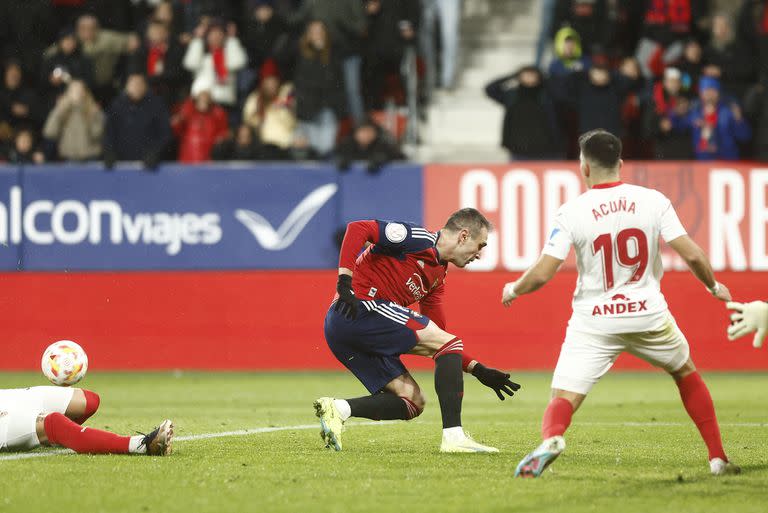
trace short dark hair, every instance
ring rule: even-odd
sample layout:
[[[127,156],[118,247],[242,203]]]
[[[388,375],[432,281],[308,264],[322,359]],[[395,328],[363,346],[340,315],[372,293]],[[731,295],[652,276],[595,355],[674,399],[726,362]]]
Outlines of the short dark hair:
[[[472,208],[463,208],[454,212],[448,219],[445,224],[444,228],[450,231],[456,232],[462,229],[468,229],[473,236],[477,234],[483,227],[490,232],[493,227],[489,220],[480,212],[476,209]]]
[[[603,129],[597,129],[585,133],[579,137],[579,146],[584,158],[605,169],[613,169],[618,165],[621,157],[622,147],[621,141],[618,137]]]

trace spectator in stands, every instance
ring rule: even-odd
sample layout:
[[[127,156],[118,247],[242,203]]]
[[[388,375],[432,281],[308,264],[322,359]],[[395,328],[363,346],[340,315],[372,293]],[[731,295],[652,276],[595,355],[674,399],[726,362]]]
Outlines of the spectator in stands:
[[[641,73],[638,61],[633,56],[622,59],[619,69],[619,75],[628,81],[628,90],[621,106],[621,115],[622,127],[621,131],[624,155],[628,158],[634,159],[649,158],[650,156],[646,142],[641,139],[642,135],[641,95],[646,85]]]
[[[125,34],[111,30],[102,29],[97,18],[92,15],[83,15],[77,21],[77,37],[82,48],[83,54],[90,59],[93,65],[93,88],[94,95],[101,103],[108,104],[114,96],[119,85],[119,78],[116,73],[118,61],[125,55],[138,49],[139,43],[138,35],[131,33]]]
[[[34,86],[41,71],[44,52],[60,29],[51,7],[51,0],[24,0],[22,1],[8,1],[0,2],[0,41],[4,47],[3,58],[12,56],[20,62],[28,85]]]
[[[111,168],[117,160],[132,161],[142,161],[147,168],[154,169],[161,159],[166,148],[172,137],[168,112],[161,99],[150,92],[144,75],[135,73],[128,76],[124,92],[113,101],[107,113],[104,143],[104,158],[106,167]]]
[[[744,110],[749,121],[754,130],[753,147],[753,158],[762,161],[768,161],[768,93],[766,93],[765,80],[763,82],[756,84],[749,89],[745,96]]]
[[[163,98],[167,105],[173,105],[177,99],[177,92],[187,75],[181,64],[183,58],[184,50],[177,41],[172,38],[168,26],[165,22],[153,19],[147,25],[145,39],[137,51],[131,54],[128,63],[128,73],[146,73],[149,86],[153,93]]]
[[[485,93],[505,108],[505,113],[502,131],[502,146],[508,150],[512,160],[535,160],[563,158],[562,137],[559,130],[554,103],[545,86],[543,77],[539,69],[533,66],[527,66],[514,73],[495,80],[486,86]]]
[[[91,60],[83,55],[73,30],[65,28],[60,34],[56,44],[45,51],[41,74],[42,91],[45,95],[46,104],[52,107],[57,96],[65,91],[69,81],[73,79],[80,79],[90,86],[93,82],[93,68]]]
[[[537,38],[535,58],[535,66],[543,70],[544,56],[549,46],[552,41],[551,34],[558,31],[553,28],[554,18],[554,14],[557,0],[542,0],[540,8],[540,25]]]
[[[768,76],[768,20],[766,16],[766,6],[764,0],[744,0],[738,12],[737,21],[737,32],[740,42],[744,44],[751,56],[756,57],[757,71],[761,81]]]
[[[0,124],[6,124],[13,129],[17,129],[23,126],[39,127],[43,114],[39,99],[33,89],[25,86],[23,80],[21,64],[15,60],[8,60],[4,66],[2,88],[0,88]]]
[[[72,161],[82,161],[96,159],[101,155],[104,124],[104,115],[102,110],[82,81],[73,79],[69,84],[65,94],[61,95],[58,99],[55,107],[50,113],[43,129],[43,136],[56,143],[59,158]]]
[[[36,143],[33,131],[27,127],[18,131],[11,147],[7,152],[6,159],[9,163],[20,164],[41,164],[45,162],[44,154],[40,149]]]
[[[340,60],[349,113],[356,122],[361,122],[364,117],[364,109],[362,97],[361,79],[362,59],[361,54],[362,42],[367,30],[366,18],[363,2],[359,0],[309,0],[302,3],[298,11],[291,19],[292,23],[304,24],[314,20],[323,22],[335,52],[335,59]]]
[[[550,36],[554,37],[557,31],[565,25],[572,27],[580,36],[584,54],[591,55],[594,46],[604,47],[607,24],[606,0],[558,0],[555,7],[554,20]]]
[[[211,160],[211,152],[214,146],[228,135],[228,123],[226,111],[213,103],[211,90],[213,85],[204,78],[197,78],[192,86],[191,96],[183,103],[178,113],[172,117],[171,124],[174,131],[179,140],[178,160],[183,163],[197,163]]]
[[[617,72],[612,72],[603,58],[595,59],[588,71],[573,73],[564,78],[551,80],[551,89],[557,100],[574,109],[578,116],[578,133],[583,133],[598,128],[602,128],[619,137],[623,136],[621,109],[627,95],[638,87],[639,76],[626,75],[632,73],[633,67],[623,67]]]
[[[708,22],[708,0],[644,0],[645,6],[642,16],[643,20],[641,39],[638,44],[636,55],[641,65],[645,77],[650,78],[660,77],[663,72],[664,67],[677,61],[682,53],[685,41],[699,38]]]
[[[364,161],[369,172],[374,173],[379,171],[383,166],[392,161],[405,159],[399,148],[393,143],[376,123],[368,119],[354,129],[353,133],[341,141],[337,148],[338,166],[340,170],[344,171],[348,169],[353,161]]]
[[[741,109],[737,103],[728,104],[720,99],[720,84],[717,79],[710,77],[702,77],[699,87],[699,101],[688,114],[683,116],[675,115],[671,118],[673,126],[676,130],[691,130],[695,157],[699,160],[735,160],[739,158],[738,143],[747,142],[751,136],[751,131],[749,125],[743,117]]]
[[[710,41],[704,51],[703,59],[705,65],[702,71],[704,75],[720,79],[724,95],[731,96],[739,101],[743,99],[745,94],[751,83],[755,82],[757,78],[754,57],[746,46],[735,39],[730,18],[722,13],[712,17],[712,33]]]
[[[247,13],[244,30],[244,44],[247,51],[251,68],[259,69],[268,58],[272,57],[276,46],[279,42],[287,37],[288,26],[286,21],[275,12],[274,5],[274,0],[247,0]]]
[[[237,36],[236,25],[231,22],[226,25],[226,31],[223,23],[215,21],[208,25],[203,20],[195,30],[195,36],[189,45],[183,60],[184,67],[194,74],[194,79],[206,81],[213,84],[211,92],[213,101],[228,108],[234,107],[237,100],[236,75],[247,63],[247,55]]]
[[[261,153],[261,149],[257,139],[252,130],[248,125],[243,124],[238,127],[235,137],[229,136],[221,141],[213,148],[212,155],[214,160],[237,161],[272,160]]]
[[[698,91],[700,79],[704,65],[703,60],[703,52],[700,44],[694,39],[690,39],[685,44],[682,59],[678,61],[674,66],[682,72],[682,78],[683,90],[687,93],[694,94]]]
[[[459,25],[462,13],[462,0],[422,0],[422,5],[417,36],[424,67],[424,74],[423,87],[427,101],[436,87],[448,90],[453,90],[455,86],[456,71],[459,41]],[[438,32],[440,36],[439,46],[440,50],[439,55],[440,61],[438,65],[438,53],[435,43]],[[439,68],[440,74],[439,81],[437,74]]]
[[[579,34],[573,29],[569,27],[563,27],[556,33],[554,41],[554,56],[549,66],[549,76],[561,77],[574,72],[583,71],[589,67],[589,58],[582,54],[581,40]]]
[[[658,81],[654,84],[652,95],[643,111],[644,131],[645,138],[653,141],[655,158],[663,160],[687,160],[693,158],[690,130],[682,127],[673,131],[672,116],[683,117],[687,116],[690,104],[682,90],[682,75],[677,68],[667,67],[662,81]]]
[[[384,103],[384,94],[388,77],[400,78],[400,68],[406,49],[415,45],[420,13],[419,3],[408,0],[366,0],[366,10],[368,18],[368,37],[366,41],[364,69],[365,74],[366,108],[380,110]]]
[[[338,121],[344,113],[344,84],[336,52],[323,22],[314,21],[309,23],[299,45],[299,52],[294,79],[299,135],[316,154],[322,157],[326,156],[334,149],[338,127]]]
[[[258,137],[265,160],[280,160],[290,158],[290,150],[293,143],[293,136],[297,123],[293,108],[294,107],[293,86],[289,83],[281,83],[276,66],[272,60],[267,60],[261,68],[261,81],[259,87],[250,94],[246,100],[243,111],[243,123],[250,127]]]

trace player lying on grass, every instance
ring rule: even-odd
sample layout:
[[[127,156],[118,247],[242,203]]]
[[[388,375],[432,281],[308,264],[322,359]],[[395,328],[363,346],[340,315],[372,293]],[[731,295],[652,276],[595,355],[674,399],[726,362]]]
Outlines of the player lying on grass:
[[[0,389],[0,451],[27,451],[42,445],[54,445],[69,448],[78,453],[99,454],[143,454],[161,456],[170,455],[173,433],[173,423],[168,419],[147,435],[133,436],[122,436],[109,432],[85,427],[81,425],[96,412],[101,401],[96,393],[83,389],[47,386],[39,386],[22,389]]]
[[[716,280],[706,255],[687,235],[669,199],[657,191],[620,182],[619,173],[622,164],[620,140],[606,131],[595,130],[580,137],[581,159],[580,169],[589,191],[561,206],[556,216],[554,229],[538,260],[517,282],[505,284],[502,301],[507,307],[519,296],[537,291],[553,277],[574,246],[579,277],[573,300],[573,309],[552,381],[552,399],[544,413],[541,445],[520,461],[515,476],[536,477],[566,448],[563,436],[577,410],[594,384],[608,371],[621,352],[629,352],[668,372],[676,382],[685,408],[697,427],[708,449],[711,473],[718,475],[739,471],[729,462],[722,445],[719,427],[710,393],[691,359],[688,343],[669,311],[660,287],[663,271],[659,247],[660,237],[681,256],[693,273],[718,300],[731,300],[729,290]]]
[[[362,382],[371,395],[353,399],[319,398],[314,404],[326,446],[341,451],[343,424],[350,416],[378,420],[395,419],[408,420],[418,416],[426,404],[419,386],[400,360],[400,355],[409,354],[430,357],[435,361],[434,384],[439,400],[443,425],[441,452],[498,452],[495,448],[479,444],[464,433],[461,421],[463,389],[463,371],[470,372],[504,400],[503,392],[511,397],[520,385],[509,381],[509,374],[486,367],[464,353],[462,339],[445,331],[446,321],[442,306],[448,263],[463,267],[478,258],[487,241],[490,223],[478,210],[466,208],[452,214],[443,229],[435,233],[409,223],[377,221],[356,221],[348,225],[341,250],[337,293],[325,319],[325,338],[333,354]],[[419,302],[421,313],[411,310],[408,305]],[[367,242],[372,244],[360,254]]]
[[[729,340],[733,340],[754,332],[753,347],[760,348],[763,346],[764,339],[768,331],[768,303],[761,301],[753,301],[749,303],[727,302],[727,308],[735,312],[730,316],[732,322],[727,331]]]

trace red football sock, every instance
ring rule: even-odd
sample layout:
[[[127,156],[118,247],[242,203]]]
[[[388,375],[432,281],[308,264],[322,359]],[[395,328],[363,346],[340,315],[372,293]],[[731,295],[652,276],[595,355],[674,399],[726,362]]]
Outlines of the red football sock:
[[[125,454],[129,452],[129,443],[131,436],[121,436],[108,432],[80,426],[61,413],[53,413],[46,416],[44,422],[45,433],[50,443],[71,449],[78,453],[103,454]]]
[[[553,436],[559,436],[563,435],[569,426],[574,412],[571,402],[564,398],[560,397],[556,397],[551,400],[544,414],[542,425],[542,436],[544,440]]]
[[[698,372],[693,372],[676,382],[679,389],[680,395],[686,410],[698,429],[709,451],[709,459],[718,458],[728,461],[722,445],[721,436],[712,399],[706,385]]]
[[[84,393],[86,401],[86,406],[83,415],[76,419],[72,419],[78,424],[82,424],[92,416],[97,411],[100,404],[100,397],[96,393],[89,390],[82,389],[83,394]]]

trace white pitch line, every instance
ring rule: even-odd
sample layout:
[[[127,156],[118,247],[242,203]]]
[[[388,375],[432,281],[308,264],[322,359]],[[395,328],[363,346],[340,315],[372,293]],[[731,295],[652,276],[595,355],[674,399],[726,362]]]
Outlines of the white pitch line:
[[[191,441],[239,436],[246,436],[273,432],[318,429],[318,424],[304,424],[306,425],[263,427],[230,431],[173,437],[175,441]],[[583,426],[606,426],[629,427],[680,427],[692,425],[688,422],[597,422],[578,422],[574,422],[574,427]],[[42,452],[14,453],[0,456],[0,461],[7,461],[46,457],[75,453],[67,448]],[[751,427],[768,428],[768,423],[752,422],[754,423],[720,423],[720,427]],[[359,422],[349,424],[353,426],[374,426],[395,424],[399,421],[372,421],[370,422]],[[534,422],[513,422],[509,424],[520,425],[530,425]],[[428,424],[424,421],[418,423]]]
[[[174,437],[174,441],[191,441],[239,436],[285,431],[306,430],[319,428],[319,424],[304,424],[306,425],[263,427],[239,430]],[[15,453],[4,455],[0,455],[0,461],[6,461],[45,457],[68,454],[75,454],[74,451],[67,449],[59,449],[41,452]],[[369,422],[362,422],[350,423],[350,426],[367,426],[388,425],[396,423],[396,421],[373,421]]]

